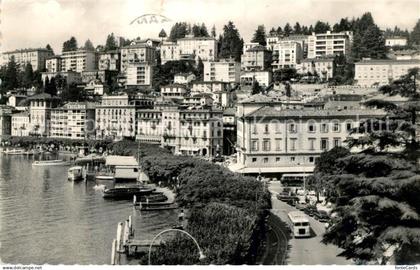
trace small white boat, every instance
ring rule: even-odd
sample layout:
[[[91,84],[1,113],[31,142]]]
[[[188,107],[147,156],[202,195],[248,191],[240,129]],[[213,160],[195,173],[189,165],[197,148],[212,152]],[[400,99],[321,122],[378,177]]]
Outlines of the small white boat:
[[[74,181],[81,180],[84,178],[84,168],[81,166],[75,166],[68,169],[68,180]]]
[[[62,160],[44,160],[40,161],[34,161],[32,164],[32,166],[52,166],[62,165],[66,165],[70,164],[66,161]]]

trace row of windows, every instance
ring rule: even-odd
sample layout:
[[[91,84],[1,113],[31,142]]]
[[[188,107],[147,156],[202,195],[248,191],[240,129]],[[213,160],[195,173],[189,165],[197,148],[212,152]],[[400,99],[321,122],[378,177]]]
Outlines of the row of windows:
[[[290,162],[294,162],[296,161],[296,157],[292,156],[292,157],[285,158],[277,157],[273,158],[273,162],[274,161],[278,163],[279,162],[286,161]],[[263,157],[259,159],[261,159],[263,163],[270,163],[268,162],[272,159],[268,157]],[[312,156],[311,156],[307,158],[309,163],[314,163],[317,158]],[[254,163],[258,162],[259,158],[255,157],[254,156],[251,160],[253,164]]]
[[[282,139],[278,138],[274,140],[274,151],[282,151],[283,148],[287,148],[291,151],[297,151],[297,138],[290,138],[288,146]],[[329,150],[329,138],[321,138],[319,141],[319,147],[322,151]],[[271,144],[271,140],[267,139],[262,139],[262,151],[271,151],[272,149]],[[260,141],[257,139],[251,141],[251,151],[259,151]],[[308,138],[309,150],[315,150],[316,142],[317,138]],[[333,147],[341,146],[342,142],[342,138],[333,138]]]
[[[288,132],[293,133],[297,133],[298,131],[298,124],[294,123],[290,123],[289,125],[288,123]],[[317,124],[315,123],[307,123],[307,131],[311,133],[312,133],[316,132],[317,128]],[[331,128],[333,132],[340,132],[341,130],[341,123],[335,122],[332,123],[332,128]],[[329,123],[321,123],[320,126],[320,132],[325,133],[329,132]],[[270,125],[265,123],[264,128],[264,134],[270,134]],[[352,123],[348,122],[345,125],[346,131],[350,131],[353,127]],[[281,133],[280,123],[275,124],[275,133]],[[253,125],[253,134],[257,134],[258,132],[257,125]]]

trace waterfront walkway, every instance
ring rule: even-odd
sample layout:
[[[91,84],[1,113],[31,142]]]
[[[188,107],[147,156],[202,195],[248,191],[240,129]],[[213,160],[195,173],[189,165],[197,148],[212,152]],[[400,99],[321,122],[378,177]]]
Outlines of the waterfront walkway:
[[[299,238],[301,239],[291,238],[289,241],[289,246],[285,261],[285,264],[294,265],[315,265],[319,264],[328,265],[343,265],[354,264],[352,260],[347,260],[343,257],[336,256],[342,251],[336,245],[326,245],[321,242],[322,236],[325,232],[325,224],[318,221],[313,218],[308,216],[312,230],[314,231],[315,236],[308,238]],[[276,195],[283,189],[278,181],[274,182],[270,182],[268,188],[271,194],[272,206],[271,212],[281,220],[284,221],[288,220],[287,214],[291,211],[295,211],[297,209],[277,199]],[[289,231],[285,231],[284,234],[290,235]]]

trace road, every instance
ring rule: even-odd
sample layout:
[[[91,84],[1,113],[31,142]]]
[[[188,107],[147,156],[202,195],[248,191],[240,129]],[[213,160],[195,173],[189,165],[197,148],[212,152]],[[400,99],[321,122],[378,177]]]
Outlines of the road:
[[[322,236],[325,232],[325,225],[311,217],[308,216],[311,227],[315,235],[313,237],[296,239],[297,238],[290,238],[289,243],[288,252],[284,264],[295,265],[317,265],[315,264],[332,265],[334,264],[341,265],[355,264],[351,260],[347,260],[343,257],[336,256],[342,251],[337,246],[333,245],[326,245],[321,242]],[[277,199],[276,195],[283,189],[278,181],[268,183],[268,188],[272,195],[272,207],[271,212],[283,221],[288,220],[287,213],[291,211],[295,211],[297,209]]]

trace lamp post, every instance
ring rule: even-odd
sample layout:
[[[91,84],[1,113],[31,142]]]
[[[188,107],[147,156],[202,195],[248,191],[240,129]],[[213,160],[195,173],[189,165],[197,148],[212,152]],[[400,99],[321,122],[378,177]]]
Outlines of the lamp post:
[[[173,231],[178,232],[184,233],[185,234],[194,241],[194,242],[197,247],[199,254],[199,260],[202,260],[206,258],[196,239],[190,234],[187,232],[183,230],[177,229],[166,229],[157,234],[152,240],[149,246],[148,255],[148,265],[151,265],[151,254],[152,246],[155,240],[160,236],[165,233]]]

